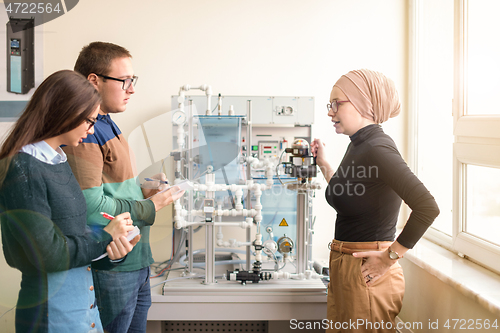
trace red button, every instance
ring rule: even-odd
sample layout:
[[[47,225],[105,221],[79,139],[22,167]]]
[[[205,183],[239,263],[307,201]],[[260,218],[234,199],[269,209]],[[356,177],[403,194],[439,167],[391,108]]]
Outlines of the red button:
[[[94,304],[90,305],[90,309],[93,309],[93,305]]]
[[[92,287],[91,285],[89,289],[91,290],[89,291],[91,291],[95,290],[94,289],[93,285]]]
[[[95,327],[95,323],[92,323],[91,326],[91,328],[94,328]]]

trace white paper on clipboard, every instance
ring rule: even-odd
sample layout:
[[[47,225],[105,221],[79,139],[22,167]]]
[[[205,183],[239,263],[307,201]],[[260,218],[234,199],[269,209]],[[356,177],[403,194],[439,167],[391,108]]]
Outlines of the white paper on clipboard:
[[[188,190],[193,188],[194,187],[193,183],[188,180],[183,180],[185,181],[182,181],[177,184],[172,185],[156,193],[155,195],[168,191],[171,188],[177,186],[181,189],[172,194],[174,194],[174,195],[184,190]],[[147,200],[151,198],[152,196],[149,197],[142,200]]]
[[[128,232],[127,239],[129,242],[138,235],[140,234],[140,229],[136,226],[134,226],[134,229]],[[105,253],[103,254],[97,258],[96,258],[91,261],[97,261],[109,255],[107,254],[109,253]]]

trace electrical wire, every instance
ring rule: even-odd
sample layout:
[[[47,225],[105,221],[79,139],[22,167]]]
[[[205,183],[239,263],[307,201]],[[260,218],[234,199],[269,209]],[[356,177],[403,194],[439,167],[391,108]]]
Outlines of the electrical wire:
[[[172,261],[174,254],[175,249],[174,248],[174,244],[175,244],[174,240],[175,228],[172,233],[172,247],[171,256],[169,260],[163,262],[165,265],[165,263],[167,264],[165,268],[161,269],[159,273],[156,273],[158,274],[154,276],[150,276],[150,278],[155,278],[160,276],[164,274],[165,270],[166,270],[171,267]],[[158,269],[159,268],[162,266],[158,265]],[[155,272],[157,272],[156,270]]]
[[[16,306],[13,307],[5,312],[0,316],[0,319],[6,314],[16,308]]]
[[[283,269],[286,265],[287,261],[285,259],[284,262],[283,266],[278,269],[277,271],[279,271]]]
[[[212,114],[215,110],[215,108],[216,110],[219,105],[219,100],[216,105],[212,111],[211,112]]]
[[[283,149],[278,161],[276,168],[276,175],[281,184],[284,186],[284,183],[282,182],[280,176],[279,178],[279,174],[278,169],[281,163],[281,159],[285,151],[285,149]]]
[[[187,231],[183,229],[181,237],[177,248],[174,254],[171,255],[171,259],[170,259],[154,266],[158,267],[155,270],[156,275],[150,278],[154,278],[162,276],[171,269],[173,263],[177,262],[180,257],[181,252],[182,248],[184,245],[187,234]],[[166,265],[166,267],[162,269],[161,269],[159,273],[158,271],[161,267],[161,265]],[[173,245],[174,247],[174,243],[173,241]],[[174,231],[173,234],[174,236]]]
[[[161,282],[151,286],[150,288],[152,289],[158,286],[171,281],[177,280],[188,279],[192,279],[204,277],[204,275],[198,275],[194,276],[189,276],[173,278],[169,280],[165,280]]]

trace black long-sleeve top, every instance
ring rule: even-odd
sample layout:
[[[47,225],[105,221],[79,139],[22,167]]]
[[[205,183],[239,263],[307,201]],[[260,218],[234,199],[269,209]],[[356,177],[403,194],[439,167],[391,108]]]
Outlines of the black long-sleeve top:
[[[356,242],[377,241],[394,241],[397,221],[402,199],[413,210],[397,241],[407,248],[412,248],[439,214],[439,209],[434,198],[409,168],[399,153],[393,140],[385,134],[379,125],[375,124],[364,127],[350,137],[351,142],[339,167],[332,177],[326,190],[326,198],[328,202],[337,212],[335,231],[335,239],[342,241]]]

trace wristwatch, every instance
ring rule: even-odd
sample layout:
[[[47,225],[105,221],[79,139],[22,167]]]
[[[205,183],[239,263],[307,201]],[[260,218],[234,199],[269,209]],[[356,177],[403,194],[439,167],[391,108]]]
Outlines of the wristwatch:
[[[399,256],[399,254],[391,249],[391,247],[388,248],[389,252],[389,258],[393,260],[397,260],[403,258],[403,256]]]

